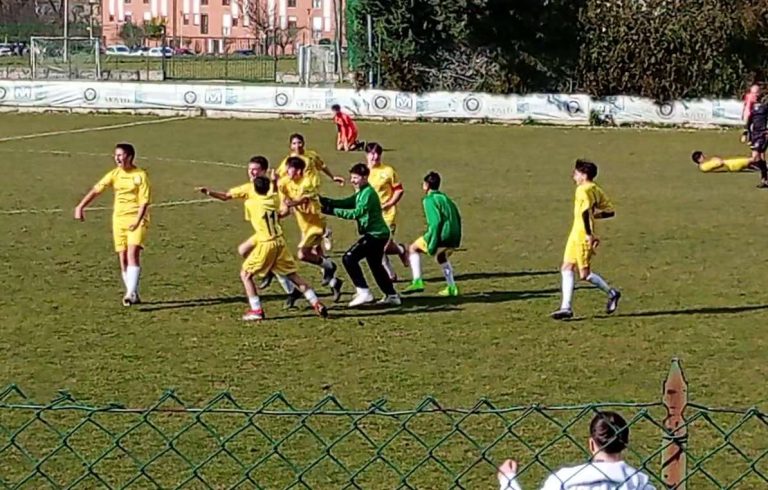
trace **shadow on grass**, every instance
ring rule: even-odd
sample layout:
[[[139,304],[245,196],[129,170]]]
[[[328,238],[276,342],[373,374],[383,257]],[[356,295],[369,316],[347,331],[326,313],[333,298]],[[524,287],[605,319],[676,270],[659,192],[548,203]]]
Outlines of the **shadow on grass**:
[[[750,305],[727,307],[706,307],[690,308],[675,310],[666,310],[644,311],[627,313],[623,313],[616,315],[610,315],[615,317],[636,318],[648,317],[669,316],[692,315],[719,315],[736,314],[757,311],[768,310],[768,304],[764,305]],[[608,318],[608,315],[604,315],[599,318]]]
[[[558,270],[536,270],[532,271],[508,271],[486,272],[477,272],[460,274],[456,274],[453,278],[457,281],[463,281],[491,279],[514,278],[553,275],[558,274]],[[440,282],[444,281],[444,277],[433,277],[425,280],[428,283]]]

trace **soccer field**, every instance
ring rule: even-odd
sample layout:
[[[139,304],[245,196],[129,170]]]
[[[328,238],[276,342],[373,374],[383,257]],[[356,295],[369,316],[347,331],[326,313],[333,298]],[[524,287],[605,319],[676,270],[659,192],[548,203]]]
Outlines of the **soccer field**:
[[[362,409],[385,397],[389,408],[413,409],[429,394],[446,407],[471,407],[484,396],[497,406],[625,401],[657,401],[671,357],[683,358],[694,402],[715,406],[766,406],[768,300],[766,296],[767,192],[756,189],[756,174],[699,174],[689,159],[694,148],[725,156],[747,152],[734,130],[693,132],[360,122],[362,138],[385,146],[384,161],[396,167],[407,190],[400,211],[399,241],[411,241],[422,233],[421,180],[429,169],[443,174],[443,190],[460,205],[464,226],[463,248],[452,260],[463,296],[449,299],[435,297],[443,285],[440,270],[433,262],[422,262],[429,286],[425,294],[406,298],[401,309],[347,310],[344,303],[331,306],[331,320],[321,321],[309,310],[284,312],[277,284],[265,293],[268,321],[253,325],[239,320],[247,306],[239,279],[236,246],[251,233],[240,203],[196,202],[195,185],[224,189],[243,183],[248,156],[264,153],[274,165],[286,154],[289,133],[301,132],[335,172],[342,174],[365,155],[334,152],[335,128],[331,122],[204,120],[182,120],[71,134],[68,130],[152,120],[122,116],[0,115],[0,213],[2,293],[0,297],[0,384],[15,383],[36,400],[49,401],[60,388],[94,404],[152,405],[168,387],[192,404],[204,404],[220,391],[231,390],[242,406],[255,406],[278,390],[297,406],[307,407],[331,393],[347,407]],[[122,285],[112,247],[109,210],[91,210],[84,224],[72,220],[72,210],[82,194],[112,167],[111,150],[117,141],[136,144],[139,165],[149,170],[156,206],[143,259],[142,305],[128,309],[121,307]],[[559,305],[559,265],[572,218],[573,184],[569,176],[576,157],[592,158],[601,167],[597,180],[616,204],[617,218],[597,224],[601,243],[593,268],[624,293],[616,316],[604,316],[605,295],[583,283],[575,293],[576,321],[557,323],[548,317]],[[356,237],[354,224],[332,219],[336,258]],[[494,486],[492,468],[480,467],[469,488]],[[428,473],[421,488],[438,488],[445,481]],[[319,286],[320,272],[302,265],[302,274]],[[284,224],[290,245],[298,243],[294,222]],[[338,197],[352,191],[326,183],[325,192]],[[19,140],[6,137],[58,131],[62,134]],[[764,438],[749,439],[755,453],[768,448]],[[110,192],[93,205],[111,207]],[[398,262],[400,277],[410,277]]]

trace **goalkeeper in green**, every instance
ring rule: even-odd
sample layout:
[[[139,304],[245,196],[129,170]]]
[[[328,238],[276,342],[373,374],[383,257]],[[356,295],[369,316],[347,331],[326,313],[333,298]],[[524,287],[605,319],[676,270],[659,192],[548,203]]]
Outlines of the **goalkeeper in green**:
[[[421,254],[427,254],[435,257],[443,272],[448,287],[437,293],[441,296],[454,297],[460,295],[454,279],[454,272],[448,257],[460,246],[462,230],[460,213],[456,205],[450,198],[440,191],[441,177],[437,172],[429,172],[424,179],[423,189],[426,194],[422,201],[427,223],[427,229],[423,236],[409,246],[409,260],[413,278],[411,284],[405,289],[404,294],[410,294],[424,291],[424,284],[421,271]]]

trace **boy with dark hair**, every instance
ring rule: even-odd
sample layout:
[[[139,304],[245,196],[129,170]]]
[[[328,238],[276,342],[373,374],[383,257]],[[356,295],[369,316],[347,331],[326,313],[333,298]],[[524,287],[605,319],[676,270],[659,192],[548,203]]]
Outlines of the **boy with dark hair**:
[[[354,151],[362,148],[364,143],[358,141],[358,129],[352,118],[347,114],[343,113],[339,104],[334,104],[331,108],[334,114],[333,120],[337,127],[337,139],[336,146],[338,151]]]

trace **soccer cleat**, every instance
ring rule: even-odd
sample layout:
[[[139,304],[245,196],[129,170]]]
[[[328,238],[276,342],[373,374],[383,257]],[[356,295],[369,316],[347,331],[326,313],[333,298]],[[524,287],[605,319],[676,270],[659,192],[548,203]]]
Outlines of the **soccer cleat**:
[[[130,296],[125,296],[122,300],[122,304],[124,307],[128,307],[132,306],[132,304]]]
[[[755,187],[762,189],[768,188],[768,182],[762,182]]]
[[[242,320],[245,321],[262,321],[265,317],[264,313],[262,309],[256,310],[249,310],[243,315]]]
[[[333,262],[331,262],[331,267],[327,268],[323,268],[323,273],[322,286],[328,286],[334,277],[337,271],[337,265]]]
[[[551,314],[551,318],[557,320],[562,320],[569,319],[573,317],[573,311],[570,309],[562,309],[562,308],[558,310]]]
[[[355,307],[374,302],[374,296],[369,292],[365,293],[357,293],[348,306],[351,307]]]
[[[126,307],[129,307],[133,305],[139,304],[142,302],[141,301],[137,293],[133,293],[125,296],[122,301],[122,305]]]
[[[609,300],[606,306],[606,314],[612,314],[617,310],[619,301],[621,297],[621,292],[615,289],[611,289],[609,293]]]
[[[296,302],[304,296],[298,288],[294,288],[294,289],[287,297],[284,304],[284,309],[288,310],[296,308]]]
[[[396,294],[394,295],[387,295],[377,302],[378,305],[391,306],[398,306],[402,305],[402,301],[400,297]]]
[[[274,278],[274,274],[270,272],[262,279],[258,286],[258,289],[262,290],[268,288]]]
[[[337,278],[334,285],[331,288],[332,293],[334,302],[338,302],[340,300],[342,291],[343,282],[342,280]]]
[[[438,292],[438,296],[445,297],[455,297],[459,296],[459,291],[458,287],[455,285],[453,286],[449,286]]]
[[[322,303],[318,302],[313,307],[313,308],[317,313],[320,317],[325,319],[328,318],[328,311],[327,309]]]
[[[403,294],[410,294],[422,292],[426,289],[425,288],[424,283],[422,279],[414,279],[411,284],[407,286],[403,292]]]

